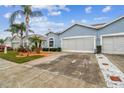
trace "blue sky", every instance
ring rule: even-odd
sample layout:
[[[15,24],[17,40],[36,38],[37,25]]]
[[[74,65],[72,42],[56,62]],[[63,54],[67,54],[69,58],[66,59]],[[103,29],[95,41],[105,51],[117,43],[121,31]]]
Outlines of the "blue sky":
[[[124,6],[120,6],[104,5],[65,5],[55,5],[47,6],[43,5],[41,6],[32,6],[32,8],[34,11],[37,10],[41,11],[43,14],[43,16],[42,17],[32,18],[31,19],[30,23],[31,29],[35,31],[35,33],[40,34],[44,34],[48,32],[48,29],[51,29],[51,31],[57,32],[61,31],[70,25],[76,23],[80,23],[89,25],[93,24],[102,23],[106,23],[113,20],[114,19],[124,15]],[[9,6],[5,5],[7,6],[0,6],[0,38],[5,38],[6,36],[10,36],[10,34],[9,32],[5,32],[3,31],[9,27],[9,18],[11,14],[15,11],[19,10],[22,8],[19,6]],[[23,16],[19,15],[18,16],[15,22],[19,23],[23,21]]]

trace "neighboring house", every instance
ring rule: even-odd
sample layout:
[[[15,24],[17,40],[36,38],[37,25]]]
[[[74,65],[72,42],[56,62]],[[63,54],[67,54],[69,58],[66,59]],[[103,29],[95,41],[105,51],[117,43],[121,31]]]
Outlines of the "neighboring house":
[[[6,37],[4,41],[4,44],[7,46],[12,47],[12,41],[11,43],[12,37]]]
[[[6,37],[4,41],[4,43],[5,45],[13,48],[13,49],[17,49],[20,45],[20,38],[17,36],[13,36],[15,37]]]
[[[5,45],[13,48],[14,49],[18,49],[20,46],[20,38],[17,36],[12,37],[14,38],[11,37],[7,37],[4,42]],[[45,37],[41,35],[35,34],[37,36],[39,36],[43,41],[42,43],[42,47],[45,47],[46,42],[46,38]],[[27,45],[26,44],[26,38],[24,36],[23,41],[23,46]],[[29,43],[30,47],[33,45],[29,40]],[[34,33],[33,35],[29,35],[29,37],[35,36],[34,35]]]
[[[102,53],[117,54],[124,54],[124,17],[121,17],[109,23],[105,24],[99,24],[90,26],[79,24],[75,24],[66,29],[62,32],[58,33],[50,32],[46,34],[47,38],[47,42],[46,47],[49,48],[54,48],[61,47],[62,49],[62,51],[77,52],[87,52],[94,53],[96,49],[96,46],[102,46]]]

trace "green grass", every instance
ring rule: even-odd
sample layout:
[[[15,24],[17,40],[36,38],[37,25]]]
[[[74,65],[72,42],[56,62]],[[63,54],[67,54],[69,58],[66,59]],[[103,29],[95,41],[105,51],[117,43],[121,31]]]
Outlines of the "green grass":
[[[18,52],[13,51],[9,51],[7,52],[9,53],[5,54],[2,52],[0,52],[0,58],[2,58],[13,62],[20,63],[24,63],[38,58],[41,58],[43,56],[34,56],[20,57],[16,57],[17,53]]]

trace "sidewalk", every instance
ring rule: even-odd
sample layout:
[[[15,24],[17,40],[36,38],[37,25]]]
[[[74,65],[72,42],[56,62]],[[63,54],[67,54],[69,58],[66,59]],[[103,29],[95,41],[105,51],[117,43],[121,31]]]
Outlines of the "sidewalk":
[[[107,57],[101,54],[96,54],[96,57],[98,61],[98,63],[100,67],[100,69],[103,74],[105,81],[107,85],[107,87],[112,88],[123,88],[124,86],[124,76],[123,72],[119,71],[121,70],[119,69],[113,64],[112,63]]]

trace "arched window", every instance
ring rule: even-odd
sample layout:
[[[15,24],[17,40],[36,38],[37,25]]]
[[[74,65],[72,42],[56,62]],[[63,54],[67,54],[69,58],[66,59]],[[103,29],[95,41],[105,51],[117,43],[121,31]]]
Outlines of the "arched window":
[[[50,38],[49,41],[49,47],[53,47],[54,46],[54,42],[53,38]]]

